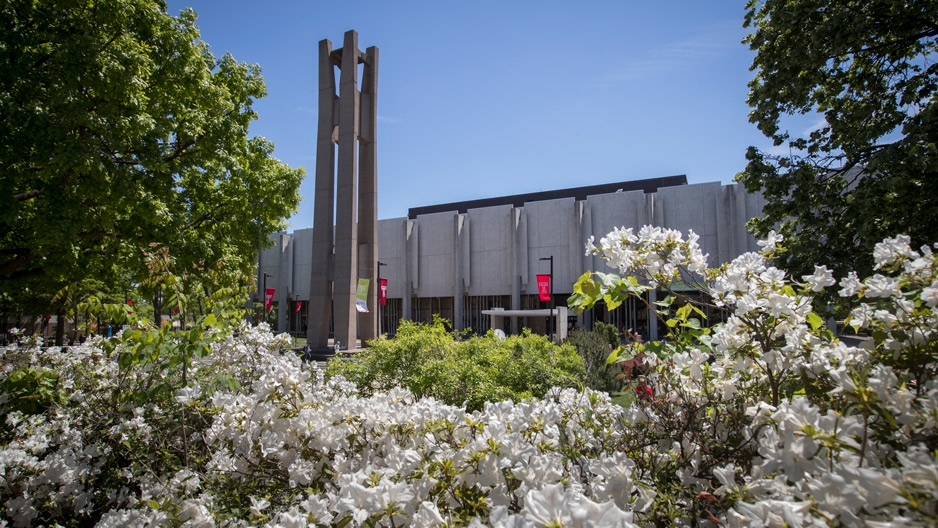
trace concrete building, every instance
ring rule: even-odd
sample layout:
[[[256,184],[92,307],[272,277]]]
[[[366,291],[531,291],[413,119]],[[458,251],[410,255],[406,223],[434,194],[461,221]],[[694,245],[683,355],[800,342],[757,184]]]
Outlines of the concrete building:
[[[393,334],[401,319],[431,321],[435,313],[452,322],[455,329],[468,329],[481,334],[496,326],[507,333],[518,333],[525,327],[544,334],[550,329],[561,339],[569,327],[590,327],[598,320],[637,331],[652,340],[659,336],[656,322],[641,302],[629,302],[610,312],[600,307],[578,316],[564,310],[574,282],[587,270],[608,271],[605,261],[585,254],[584,245],[591,235],[599,239],[615,228],[655,225],[684,231],[694,230],[711,266],[716,266],[743,253],[760,249],[745,227],[747,220],[760,214],[765,201],[736,184],[707,183],[688,185],[685,176],[673,176],[421,207],[409,209],[408,216],[378,221],[378,262],[374,285],[380,276],[389,280],[386,306],[369,305],[369,310],[378,310],[379,332]],[[286,309],[277,311],[276,329],[302,335],[306,325],[312,242],[312,229],[274,235],[277,244],[261,253],[258,277],[268,272],[267,287],[277,287],[275,302]],[[549,326],[547,314],[550,304],[539,300],[535,275],[547,273],[552,264],[554,283],[552,299],[560,319],[556,326]]]

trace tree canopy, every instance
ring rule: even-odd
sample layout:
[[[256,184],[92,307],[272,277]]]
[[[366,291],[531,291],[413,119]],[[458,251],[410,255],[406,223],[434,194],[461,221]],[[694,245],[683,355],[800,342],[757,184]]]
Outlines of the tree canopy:
[[[273,157],[273,145],[262,137],[249,137],[248,126],[257,116],[251,104],[267,92],[258,66],[241,63],[226,54],[218,60],[200,38],[194,11],[185,9],[177,18],[166,13],[166,3],[156,0],[53,0],[41,2],[9,0],[0,3],[0,295],[22,306],[31,302],[47,305],[64,288],[87,281],[144,281],[147,275],[148,252],[166,250],[177,267],[194,273],[212,267],[225,269],[229,277],[250,272],[258,250],[268,244],[268,234],[285,228],[285,220],[297,207],[303,170],[291,168]]]
[[[900,232],[911,236],[914,246],[938,241],[938,68],[936,61],[938,26],[938,0],[798,0],[750,0],[744,24],[752,30],[745,41],[756,54],[751,68],[757,73],[749,85],[750,119],[782,152],[774,155],[749,147],[747,169],[736,177],[751,192],[761,192],[767,201],[763,217],[750,225],[759,237],[774,229],[784,234],[789,252],[781,257],[793,273],[811,273],[814,263],[826,264],[841,275],[851,268],[866,274],[872,269],[872,243]],[[790,116],[816,116],[820,124],[800,134],[787,129]]]

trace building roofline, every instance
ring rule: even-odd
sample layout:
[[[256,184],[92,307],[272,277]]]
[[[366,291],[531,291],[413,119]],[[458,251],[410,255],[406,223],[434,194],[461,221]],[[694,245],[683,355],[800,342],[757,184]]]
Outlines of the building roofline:
[[[640,190],[647,194],[657,192],[658,188],[686,185],[688,184],[686,175],[671,176],[628,181],[546,191],[464,201],[408,208],[408,219],[414,219],[421,215],[454,211],[460,213],[465,213],[470,209],[507,205],[522,207],[525,203],[573,197],[576,200],[585,200],[589,195],[607,194]]]

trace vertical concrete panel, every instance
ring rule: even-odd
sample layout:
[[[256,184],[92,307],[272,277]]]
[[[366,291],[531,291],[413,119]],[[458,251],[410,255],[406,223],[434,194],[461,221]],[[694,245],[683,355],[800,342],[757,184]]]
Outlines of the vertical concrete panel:
[[[280,233],[278,246],[279,252],[280,268],[278,274],[279,278],[277,282],[279,287],[276,294],[278,302],[277,321],[277,329],[281,332],[286,331],[286,327],[288,307],[292,292],[293,259],[292,258],[292,237],[290,234]]]
[[[511,289],[513,270],[512,261],[512,216],[513,208],[508,205],[488,208],[471,209],[467,212],[471,222],[469,256],[468,292],[470,296],[503,295]]]
[[[525,289],[529,281],[529,246],[528,216],[526,208],[517,208],[516,241],[516,269],[515,274],[518,278],[519,283],[518,285],[519,295],[521,290]],[[520,297],[517,306],[513,305],[512,309],[520,309]]]
[[[717,182],[683,186],[671,187],[659,189],[656,200],[663,211],[663,220],[662,227],[678,230],[686,235],[690,229],[700,236],[699,244],[703,252],[712,256],[719,254],[719,245],[717,239],[717,223],[716,204],[721,194],[721,184]]]
[[[380,243],[378,247],[378,260],[386,265],[381,268],[381,278],[388,278],[388,298],[400,298],[409,297],[409,288],[405,287],[408,275],[407,270],[408,263],[407,256],[407,226],[408,220],[404,218],[395,218],[378,221],[378,239]]]
[[[579,263],[576,269],[576,275],[581,275],[587,271],[592,269],[591,257],[585,253],[585,245],[592,234],[592,208],[588,201],[582,201],[578,203],[578,218],[579,238],[583,244],[583,250],[579,255]]]
[[[599,245],[601,239],[617,228],[631,228],[636,231],[648,223],[647,212],[646,195],[640,191],[626,192],[589,196],[586,201],[589,206],[592,218],[590,235],[594,236],[594,244]],[[605,261],[597,256],[592,256],[587,258],[591,270],[606,272],[610,269]],[[583,244],[584,252],[586,239],[583,239]]]
[[[559,199],[525,203],[525,211],[528,218],[528,260],[527,264],[528,274],[524,290],[530,294],[536,293],[535,275],[549,272],[550,263],[539,259],[553,257],[554,294],[571,294],[574,280],[571,263],[574,258],[572,252],[576,230],[576,201],[572,198]]]
[[[593,256],[585,254],[585,243],[593,233],[592,208],[587,200],[579,203],[580,209],[579,225],[580,229],[580,237],[584,242],[584,251],[579,254],[580,265],[577,272],[578,276],[595,269],[593,265]],[[586,328],[588,323],[588,312],[583,312],[577,315],[577,328]]]
[[[455,217],[454,235],[455,239],[454,250],[454,268],[455,274],[452,293],[453,299],[453,327],[457,330],[464,330],[463,304],[462,299],[466,286],[466,278],[468,274],[469,241],[470,235],[467,215],[460,214]]]
[[[520,297],[521,283],[524,281],[520,274],[521,263],[526,261],[526,225],[523,221],[524,217],[524,213],[523,208],[512,208],[511,213],[511,238],[509,272],[511,274],[510,283],[510,307],[515,310],[520,309]],[[517,318],[512,317],[510,321],[510,330],[513,335],[517,334],[520,330]]]
[[[419,277],[418,281],[419,285],[416,289],[417,297],[453,297],[453,284],[456,278],[456,242],[455,234],[457,213],[453,211],[419,216],[417,220],[420,226],[419,237]]]
[[[471,245],[473,225],[468,214],[460,214],[458,218],[456,234],[458,242],[458,251],[456,264],[458,273],[458,279],[460,283],[457,287],[458,295],[468,291],[471,286],[471,269],[472,265],[471,256]]]
[[[275,288],[274,302],[279,302],[278,297],[282,291],[280,284],[280,280],[282,277],[282,237],[283,233],[275,233],[268,236],[273,244],[260,252],[259,259],[257,285],[257,292],[254,298],[254,302],[265,303],[265,288]],[[265,314],[261,305],[259,316],[262,320],[268,320],[272,325],[276,322],[265,318]]]
[[[294,251],[293,234],[282,234],[283,246],[283,263],[284,289],[286,294],[292,297],[295,293],[294,276]]]
[[[408,228],[407,241],[408,239],[407,252],[409,291],[408,297],[412,296],[420,287],[420,234],[419,223],[416,221],[408,221]]]
[[[293,249],[293,291],[296,299],[309,303],[310,280],[312,273],[312,251],[313,229],[302,229],[294,232],[291,242]]]
[[[738,254],[738,250],[741,246],[735,224],[736,220],[737,196],[732,187],[726,186],[721,189],[721,194],[717,201],[717,211],[716,218],[718,251],[716,255],[711,254],[708,259],[708,265],[717,266],[731,259]]]
[[[402,297],[402,314],[404,318],[408,320],[412,319],[412,299],[417,287],[417,282],[419,275],[419,227],[415,221],[406,220],[406,258],[405,265],[406,275],[403,286],[405,290]]]

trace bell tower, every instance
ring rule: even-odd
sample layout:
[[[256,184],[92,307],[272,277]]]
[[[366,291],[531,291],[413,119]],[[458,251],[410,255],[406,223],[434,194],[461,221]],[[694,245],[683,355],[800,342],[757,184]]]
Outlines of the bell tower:
[[[312,260],[307,340],[313,350],[328,349],[330,319],[333,323],[334,338],[343,349],[354,348],[359,336],[363,342],[377,336],[377,285],[375,281],[377,262],[377,162],[376,158],[378,49],[373,46],[362,52],[358,49],[358,33],[352,29],[344,34],[343,48],[333,50],[330,40],[319,41],[318,127],[316,155]],[[360,279],[367,279],[367,312],[359,312],[356,300]],[[341,74],[336,92],[336,68]]]

